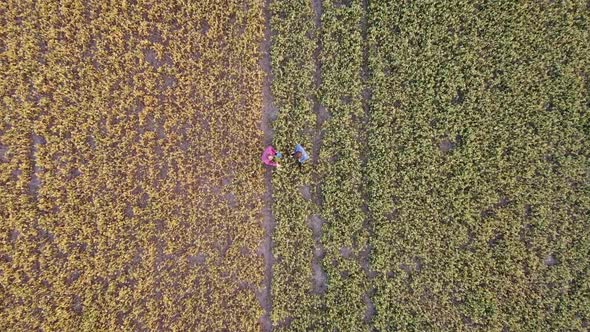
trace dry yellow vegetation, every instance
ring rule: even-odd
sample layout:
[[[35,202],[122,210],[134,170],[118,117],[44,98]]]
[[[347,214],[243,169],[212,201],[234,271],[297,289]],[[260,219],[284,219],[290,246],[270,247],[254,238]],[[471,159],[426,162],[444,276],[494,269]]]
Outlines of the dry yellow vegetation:
[[[257,159],[243,157],[244,153],[260,147],[263,133],[259,130],[262,74],[258,64],[263,24],[261,1],[73,1],[11,1],[0,3],[0,282],[0,330],[177,330],[257,330],[262,310],[255,295],[263,279],[263,259],[257,252],[263,233],[260,223],[264,187],[262,169]]]

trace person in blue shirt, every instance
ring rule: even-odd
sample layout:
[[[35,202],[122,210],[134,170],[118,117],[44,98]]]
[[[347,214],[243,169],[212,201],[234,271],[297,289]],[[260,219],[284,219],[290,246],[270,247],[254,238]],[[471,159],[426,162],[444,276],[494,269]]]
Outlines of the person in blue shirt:
[[[292,155],[298,162],[301,167],[309,158],[309,156],[308,154],[303,147],[299,144],[298,143],[295,147],[295,149]]]

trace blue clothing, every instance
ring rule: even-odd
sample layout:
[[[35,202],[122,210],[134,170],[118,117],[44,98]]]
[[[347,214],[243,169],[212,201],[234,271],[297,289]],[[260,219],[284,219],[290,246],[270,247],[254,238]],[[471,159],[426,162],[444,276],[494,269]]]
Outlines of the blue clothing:
[[[299,144],[298,143],[295,147],[295,150],[294,154],[298,152],[301,152],[301,157],[297,160],[301,163],[303,163],[309,159],[309,156],[302,146]]]

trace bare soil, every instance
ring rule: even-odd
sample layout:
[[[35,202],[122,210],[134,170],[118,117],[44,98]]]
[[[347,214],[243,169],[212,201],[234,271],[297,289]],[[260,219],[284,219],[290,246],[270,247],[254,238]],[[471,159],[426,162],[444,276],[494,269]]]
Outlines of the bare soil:
[[[8,147],[1,144],[0,145],[0,162],[9,162],[9,158],[6,155],[8,151]]]
[[[550,267],[558,264],[558,260],[551,254],[544,259],[544,263],[545,265]]]
[[[29,192],[36,200],[39,189],[41,185],[40,176],[42,172],[41,168],[37,166],[37,154],[38,146],[46,144],[46,140],[41,136],[32,133],[31,136],[32,142],[30,155],[32,167],[31,179],[29,183]]]
[[[312,215],[308,221],[308,225],[312,231],[312,235],[314,242],[314,251],[312,260],[313,284],[313,290],[315,294],[323,295],[327,290],[327,277],[321,263],[325,255],[325,251],[321,242],[322,226],[324,222],[319,215]]]
[[[316,115],[316,126],[313,138],[312,162],[315,167],[319,162],[319,154],[321,147],[324,132],[321,130],[324,122],[330,118],[330,114],[321,103],[320,96],[320,90],[322,82],[322,73],[320,57],[322,51],[321,28],[321,18],[323,10],[321,0],[312,0],[312,4],[315,15],[314,18],[314,22],[317,33],[317,46],[313,54],[313,59],[315,66],[315,70],[313,78],[316,90],[316,94],[313,97],[314,112]],[[314,182],[318,180],[316,175]]]
[[[322,147],[324,132],[322,129],[325,121],[329,120],[330,114],[322,104],[320,96],[321,96],[322,77],[321,54],[323,49],[323,45],[321,37],[322,33],[322,24],[321,20],[323,12],[322,0],[312,0],[312,5],[314,13],[314,22],[316,30],[316,38],[317,46],[312,55],[315,67],[315,71],[313,77],[316,93],[313,97],[313,107],[316,119],[315,131],[313,137],[312,162],[314,169],[318,169],[320,152]],[[327,276],[322,266],[325,253],[321,240],[322,236],[322,226],[324,222],[319,215],[312,215],[309,221],[309,225],[312,229],[314,244],[314,252],[312,260],[313,281],[313,290],[315,294],[324,295],[327,290]],[[321,175],[319,171],[315,171],[312,177],[316,190],[311,198],[316,207],[320,210],[323,204],[321,192]]]
[[[264,283],[257,295],[259,301],[264,311],[263,315],[260,319],[261,327],[262,331],[272,331],[273,327],[271,318],[272,300],[272,294],[271,290],[274,258],[272,251],[273,247],[272,236],[275,226],[275,222],[272,212],[272,185],[271,170],[266,168],[265,175],[265,181],[266,191],[264,197],[264,207],[262,212],[263,218],[263,226],[265,230],[265,236],[260,251],[264,258],[265,264]],[[265,146],[272,143],[274,133],[272,125],[272,121],[277,118],[278,110],[274,105],[271,90],[272,74],[270,56],[271,36],[270,21],[271,16],[269,10],[270,0],[265,0],[263,10],[265,18],[265,25],[264,38],[261,44],[261,53],[262,55],[260,64],[265,74],[262,90],[263,98],[263,110],[262,115],[261,128],[264,134],[263,141]]]

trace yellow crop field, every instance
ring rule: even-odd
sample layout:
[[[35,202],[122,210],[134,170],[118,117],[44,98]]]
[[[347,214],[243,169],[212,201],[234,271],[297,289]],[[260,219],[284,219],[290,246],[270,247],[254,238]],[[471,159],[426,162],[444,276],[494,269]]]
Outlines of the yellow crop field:
[[[590,326],[590,32],[590,1],[491,1],[289,0],[44,0],[0,0],[0,332],[9,331],[508,331],[587,331]]]
[[[262,98],[260,93],[263,75],[259,65],[259,46],[263,37],[262,5],[257,1],[12,1],[0,3],[0,274],[0,330],[92,331],[143,330],[258,330],[262,310],[256,297],[263,278],[263,260],[258,250],[263,233],[260,223],[264,186],[262,169],[255,159],[242,157],[245,151],[260,148],[262,136],[259,126]]]

